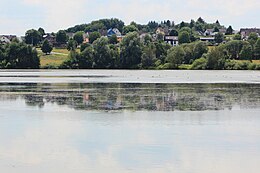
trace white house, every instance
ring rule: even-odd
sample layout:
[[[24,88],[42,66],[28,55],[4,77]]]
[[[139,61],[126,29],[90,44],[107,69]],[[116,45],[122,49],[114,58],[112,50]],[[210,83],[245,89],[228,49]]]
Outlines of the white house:
[[[167,35],[165,36],[164,37],[164,41],[167,43],[171,44],[173,46],[177,46],[179,44],[178,37],[177,36],[173,36]]]
[[[0,43],[3,44],[7,44],[12,42],[5,36],[0,36]]]

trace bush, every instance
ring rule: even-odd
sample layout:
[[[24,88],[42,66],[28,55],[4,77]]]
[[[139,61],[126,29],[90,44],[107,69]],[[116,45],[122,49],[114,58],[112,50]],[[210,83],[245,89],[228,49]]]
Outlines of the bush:
[[[260,70],[260,64],[256,64],[255,69],[256,70]]]
[[[249,68],[249,64],[251,63],[247,62],[241,61],[243,62],[236,62],[236,63],[233,70],[248,70]]]
[[[248,67],[249,70],[255,70],[257,65],[256,63],[250,63]]]
[[[155,69],[162,69],[160,70],[165,69],[171,69],[171,64],[170,63],[166,63],[162,65],[160,65]]]
[[[225,67],[223,67],[227,70],[234,70],[237,63],[237,61],[233,60],[227,60],[225,63]]]
[[[191,67],[191,69],[196,70],[202,70],[206,69],[207,62],[206,58],[202,57],[203,58],[196,59],[193,63]]]

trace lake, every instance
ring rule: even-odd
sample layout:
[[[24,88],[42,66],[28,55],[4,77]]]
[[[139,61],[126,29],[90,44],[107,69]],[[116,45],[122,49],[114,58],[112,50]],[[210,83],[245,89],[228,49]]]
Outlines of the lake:
[[[247,172],[254,173],[260,171],[260,71],[158,71],[100,70],[1,70],[0,78],[0,171],[7,173],[26,173],[30,172],[43,173],[80,173],[91,172],[95,173],[108,172],[113,172],[117,173],[128,172],[170,173],[174,172],[183,173],[228,173],[232,172],[241,173]]]

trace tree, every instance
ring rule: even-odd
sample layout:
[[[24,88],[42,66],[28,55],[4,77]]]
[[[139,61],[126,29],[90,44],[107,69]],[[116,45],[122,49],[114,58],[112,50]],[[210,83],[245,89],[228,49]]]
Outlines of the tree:
[[[78,62],[79,64],[79,68],[84,69],[88,68],[92,68],[93,67],[94,57],[94,50],[93,46],[89,44],[89,46],[84,49],[80,55]]]
[[[191,20],[189,27],[192,29],[195,25],[195,21],[193,20]]]
[[[178,68],[179,65],[183,63],[185,55],[184,49],[180,46],[175,46],[177,47],[172,47],[168,52],[167,58],[167,62],[169,62],[172,68]]]
[[[117,44],[118,43],[117,36],[115,34],[109,37],[109,43],[112,44]]]
[[[42,36],[46,35],[45,34],[45,30],[44,29],[40,27],[38,30],[38,31],[41,35]]]
[[[197,20],[197,23],[205,24],[205,22],[200,16]]]
[[[251,43],[246,42],[248,43],[244,44],[239,56],[241,60],[252,60],[253,56],[253,50],[251,45],[249,44]]]
[[[53,46],[51,45],[47,39],[46,38],[43,42],[41,49],[43,53],[47,54],[46,55],[51,53],[52,49],[53,51]]]
[[[188,32],[189,33],[193,32],[192,31],[191,28],[187,27],[182,27],[179,31],[180,33],[184,31]]]
[[[110,44],[109,47],[110,51],[110,55],[112,60],[110,64],[111,66],[111,68],[120,68],[120,50],[119,46],[114,44]]]
[[[234,30],[233,31],[232,26],[229,26],[227,29],[225,34],[228,35],[232,35]]]
[[[260,39],[259,37],[255,44],[254,49],[254,58],[258,60],[260,60]]]
[[[148,22],[147,26],[149,27],[150,31],[154,31],[157,27],[158,29],[159,24],[158,23],[154,21],[149,21],[151,22]]]
[[[230,59],[237,59],[239,58],[239,54],[243,46],[243,42],[238,40],[234,40],[227,42],[224,47],[225,47],[226,51],[227,49],[227,54]]]
[[[29,45],[27,45],[24,43],[19,43],[13,42],[5,46],[4,56],[4,60],[0,63],[3,69],[4,68],[8,68],[25,69],[35,69],[39,68],[40,62],[36,49]]]
[[[190,34],[186,31],[181,32],[179,34],[179,38],[178,39],[180,44],[187,43],[191,42],[190,41]]]
[[[130,32],[132,33],[128,33],[124,38],[121,43],[121,50],[120,55],[121,67],[124,68],[137,68],[137,66],[141,63],[142,49],[142,45],[139,36],[137,32]]]
[[[209,69],[216,70],[220,70],[224,69],[226,58],[222,47],[217,47],[213,49],[205,56],[207,57],[207,61],[206,68]]]
[[[68,40],[68,37],[65,31],[63,30],[59,30],[61,31],[58,31],[56,35],[56,39],[57,43],[61,44],[65,44]]]
[[[155,63],[157,59],[156,58],[156,48],[154,44],[152,43],[150,43],[146,45],[143,49],[143,53],[141,59],[141,64],[142,68],[145,68],[154,67]]]
[[[224,40],[224,35],[223,34],[219,32],[220,33],[218,33],[215,35],[215,39],[216,43],[222,43]]]
[[[67,50],[71,51],[75,51],[77,46],[77,44],[75,40],[71,39],[69,39],[67,46]]]
[[[207,59],[203,57],[202,58],[196,59],[192,64],[192,65],[191,69],[196,70],[202,70],[206,69],[207,63]]]
[[[179,29],[180,29],[186,26],[184,21],[182,21],[179,25]]]
[[[98,32],[96,31],[89,34],[89,41],[91,44],[96,40],[101,37],[101,34]]]
[[[40,42],[42,37],[39,31],[32,29],[30,30],[28,30],[25,35],[25,40],[26,44],[30,44],[34,46],[35,46]]]
[[[159,41],[163,41],[164,39],[164,34],[163,33],[159,33],[158,35],[157,33],[157,40]]]
[[[203,54],[208,52],[208,48],[206,44],[204,42],[198,41],[200,42],[196,42],[193,50],[194,54],[194,59],[196,59],[201,58]]]
[[[92,45],[88,43],[84,43],[82,44],[81,44],[80,48],[80,52],[82,52],[88,47]]]
[[[156,58],[160,60],[162,62],[160,63],[165,63],[165,60],[167,55],[167,51],[172,47],[171,45],[164,42],[155,42],[156,52],[155,51],[156,55]]]
[[[83,31],[80,31],[76,32],[74,36],[73,35],[73,39],[77,42],[78,45],[82,44],[84,40],[83,36],[84,32]]]
[[[171,23],[170,20],[167,20],[166,22],[166,26],[171,27]]]
[[[215,26],[214,29],[213,33],[214,32],[219,32],[219,28]]]
[[[138,29],[135,25],[127,25],[129,26],[124,26],[123,29],[123,33],[126,34],[130,32],[135,32],[136,31],[137,33]]]
[[[68,58],[61,64],[59,68],[64,69],[64,68],[66,69],[70,68],[68,69],[78,69],[79,67],[79,60],[81,56],[80,55],[80,54],[75,51],[70,51]]]
[[[248,41],[252,46],[255,44],[258,39],[258,37],[257,33],[253,32],[249,34]]]
[[[93,44],[94,50],[94,68],[111,68],[113,64],[114,64],[112,59],[111,56],[110,52],[110,48],[108,44],[108,38],[104,37],[100,37],[102,38],[98,38],[96,41],[95,40]]]
[[[144,37],[143,41],[144,45],[147,45],[151,43],[152,41],[152,36],[150,34],[146,34]]]
[[[185,64],[189,64],[193,62],[194,60],[194,50],[193,52],[194,47],[194,43],[189,43],[191,44],[183,44],[182,46],[185,53],[184,59],[183,63]]]
[[[176,29],[172,29],[169,34],[171,36],[178,36],[178,31]]]
[[[235,34],[233,38],[233,40],[241,40],[241,35],[239,34]]]

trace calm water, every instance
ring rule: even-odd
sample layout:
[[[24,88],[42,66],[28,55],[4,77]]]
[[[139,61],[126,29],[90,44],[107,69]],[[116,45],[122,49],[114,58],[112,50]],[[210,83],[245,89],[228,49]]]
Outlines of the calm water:
[[[82,173],[91,172],[95,173],[112,172],[118,173],[129,172],[170,173],[174,172],[183,173],[228,173],[232,172],[241,173],[251,173],[260,172],[260,97],[259,72],[246,73],[238,83],[225,81],[221,84],[217,84],[212,78],[221,80],[225,78],[236,78],[241,73],[231,72],[224,77],[217,71],[215,78],[211,74],[203,73],[200,78],[198,70],[192,74],[198,77],[188,84],[182,73],[176,76],[181,78],[179,82],[174,81],[174,75],[166,72],[169,77],[158,83],[152,80],[153,76],[149,73],[143,83],[131,81],[135,76],[129,73],[126,79],[108,74],[95,73],[87,71],[57,74],[56,72],[11,72],[0,73],[0,114],[0,172],[7,173],[26,173],[30,172],[43,173]],[[129,79],[128,83],[120,82]],[[255,73],[256,77],[249,77]],[[6,83],[7,78],[12,81]],[[101,84],[99,80],[105,80]],[[124,75],[125,71],[119,74]]]

